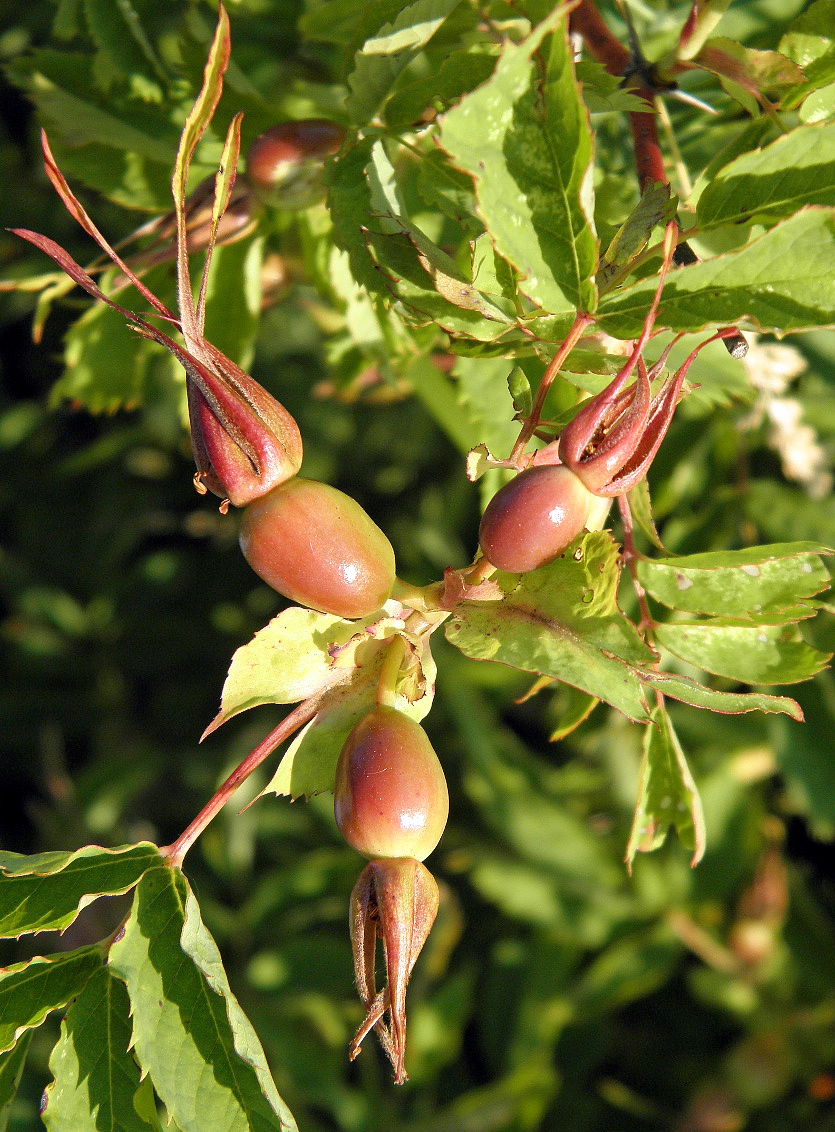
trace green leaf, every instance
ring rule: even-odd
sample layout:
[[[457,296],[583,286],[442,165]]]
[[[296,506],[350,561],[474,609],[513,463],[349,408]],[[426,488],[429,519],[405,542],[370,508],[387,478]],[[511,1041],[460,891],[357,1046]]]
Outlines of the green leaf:
[[[8,76],[37,106],[41,122],[48,131],[54,154],[66,176],[78,179],[128,207],[162,210],[170,204],[170,168],[176,149],[176,131],[168,116],[169,108],[107,97],[97,92],[90,56],[39,49],[16,59],[8,66]]]
[[[381,276],[388,284],[390,291],[397,298],[404,313],[418,325],[439,325],[451,334],[483,341],[493,341],[508,331],[509,317],[475,291],[471,284],[434,267],[417,249],[412,235],[388,235],[368,231],[367,238],[379,267]]]
[[[126,983],[131,1005],[133,1049],[143,1072],[148,1073],[161,1100],[182,1132],[273,1132],[296,1129],[295,1122],[278,1095],[257,1036],[230,989],[217,947],[201,920],[198,905],[182,874],[172,868],[150,869],[136,889],[133,909],[122,936],[111,946],[110,969]]]
[[[308,796],[333,790],[337,759],[350,731],[376,705],[378,686],[386,649],[379,649],[352,672],[352,679],[327,691],[322,698],[315,716],[294,739],[282,759],[272,779],[261,792],[292,797]],[[417,695],[408,693],[398,682],[394,706],[418,722],[428,714],[433,701],[437,668],[428,647],[424,647],[419,660],[419,684]]]
[[[614,236],[602,258],[602,264],[598,279],[601,288],[618,272],[628,266],[644,249],[654,228],[670,219],[675,214],[676,202],[670,200],[670,186],[662,183],[652,183],[645,186],[638,204]]]
[[[328,188],[328,206],[332,219],[335,244],[348,253],[353,275],[357,283],[365,287],[372,293],[385,293],[385,283],[370,253],[364,233],[372,218],[371,192],[364,172],[372,157],[374,139],[366,138],[335,160],[326,164],[325,177]]]
[[[135,1099],[141,1084],[139,1066],[128,1051],[131,1037],[130,1002],[124,984],[103,967],[91,977],[62,1022],[60,1037],[52,1052],[49,1063],[53,1078],[44,1095],[43,1120],[49,1132],[146,1132],[160,1127],[155,1119],[145,1120],[137,1110]]]
[[[469,177],[455,169],[440,150],[435,149],[423,157],[418,170],[417,188],[420,195],[426,203],[438,209],[461,226],[468,235],[475,236],[483,232],[483,225],[475,214],[476,210],[473,182]]]
[[[67,400],[94,413],[111,413],[121,408],[132,408],[145,403],[150,360],[161,348],[131,332],[125,325],[125,317],[99,301],[72,324],[65,337],[64,361],[66,369],[49,393],[53,406]],[[123,305],[141,307],[142,299],[133,301],[129,295]]]
[[[695,866],[703,856],[705,849],[705,824],[700,798],[682,749],[666,709],[661,705],[653,711],[651,724],[647,726],[644,739],[638,798],[625,860],[630,869],[636,853],[653,851],[664,842],[669,828],[674,825],[682,845],[693,852],[691,865]]]
[[[757,693],[730,693],[712,689],[687,678],[668,673],[642,672],[639,677],[646,686],[691,706],[723,714],[742,714],[754,711],[785,714],[800,722],[804,718],[800,707],[793,699]]]
[[[208,276],[206,299],[205,338],[243,369],[248,371],[255,352],[255,344],[261,320],[261,273],[264,245],[263,237],[257,236],[230,244],[222,244],[214,249]]]
[[[790,59],[776,51],[753,49],[725,37],[715,37],[708,40],[693,61],[695,65],[741,86],[743,90],[752,95],[774,92],[778,94],[805,83],[806,77],[802,69]]]
[[[460,0],[414,0],[403,7],[394,20],[384,23],[367,39],[354,59],[354,70],[348,77],[350,92],[345,102],[345,107],[355,124],[364,125],[376,116],[395,81],[429,41],[447,17],[458,4]]]
[[[512,399],[516,419],[521,419],[528,416],[532,407],[532,393],[530,383],[524,371],[519,365],[513,367],[507,379],[508,389]]]
[[[742,155],[719,171],[700,196],[697,206],[697,219],[701,229],[727,224],[756,221],[772,222],[791,215],[806,204],[835,205],[835,123],[799,126],[765,147]]]
[[[634,720],[646,720],[648,713],[639,675],[631,665],[651,662],[655,657],[643,642],[633,625],[620,613],[616,603],[619,572],[616,547],[608,532],[595,532],[577,541],[553,562],[518,579],[511,575],[498,575],[506,595],[503,600],[458,605],[446,629],[447,638],[466,655],[553,677],[604,701]]]
[[[567,42],[566,22],[559,9],[519,45],[506,45],[491,78],[443,117],[440,142],[456,166],[474,177],[479,210],[497,251],[520,272],[522,291],[545,311],[560,312],[573,307],[594,310],[596,296],[591,277],[596,267],[597,243],[588,218],[592,213],[590,199],[591,139],[586,110],[580,99]]]
[[[640,582],[651,596],[668,607],[682,611],[731,617],[767,614],[790,608],[829,587],[829,575],[819,555],[833,553],[827,548],[815,543],[796,542],[657,560],[639,560],[637,569]]]
[[[113,849],[89,846],[70,853],[50,853],[28,856],[0,851],[0,937],[8,938],[31,932],[64,929],[73,922],[81,908],[98,896],[125,893],[135,885],[147,869],[162,860],[157,847],[146,842]]]
[[[740,683],[757,684],[788,684],[808,679],[824,668],[831,656],[808,646],[795,627],[783,623],[752,625],[748,622],[731,621],[718,618],[708,622],[687,622],[657,625],[654,631],[655,640],[681,659],[695,667]]]
[[[646,478],[642,478],[628,493],[628,502],[631,515],[634,522],[651,543],[658,549],[666,553],[656,528],[652,513],[650,493]]]
[[[669,274],[660,303],[662,324],[676,331],[694,331],[744,320],[749,327],[779,333],[829,326],[835,322],[835,273],[830,269],[835,255],[835,210],[828,208],[808,208],[780,223],[740,250],[679,269]],[[638,337],[656,288],[656,278],[649,278],[604,296],[600,304],[599,323],[604,330],[620,338]]]
[[[41,1025],[50,1012],[66,1005],[69,1000],[80,993],[89,978],[104,963],[101,948],[92,946],[48,957],[37,957],[27,962],[14,965],[0,971],[0,1052],[10,1050],[23,1032]]]
[[[97,76],[102,86],[109,90],[110,82],[119,81],[125,83],[132,95],[147,102],[159,102],[169,79],[163,66],[143,28],[141,20],[129,0],[120,0],[115,4],[108,0],[84,0],[86,22],[91,36],[99,49],[95,64]]]
[[[519,433],[519,424],[513,420],[514,408],[508,385],[509,375],[509,362],[506,358],[485,359],[457,358],[451,375],[458,381],[460,403],[464,415],[472,424],[473,434],[477,441],[485,443],[492,454],[501,459],[508,456]]]
[[[391,618],[370,617],[353,621],[299,607],[289,607],[272,620],[249,642],[234,653],[223,689],[219,713],[211,726],[211,731],[240,712],[268,703],[294,703],[352,684],[359,669],[365,673],[380,662],[387,644],[403,623]]]
[[[551,742],[556,742],[568,736],[587,719],[599,702],[597,698],[570,686],[566,685],[559,690],[559,705],[560,711],[558,724],[548,737]]]
[[[829,51],[835,38],[835,0],[816,0],[795,19],[781,41],[779,47],[781,53],[787,56],[805,70],[811,64]]]
[[[12,1050],[0,1055],[0,1132],[6,1132],[12,1108],[23,1072],[32,1037],[32,1031],[27,1031],[16,1044]]]
[[[482,51],[454,51],[444,57],[438,69],[433,68],[431,73],[395,91],[387,103],[385,109],[385,118],[389,126],[405,125],[419,120],[425,109],[438,103],[450,103],[487,80],[492,72],[496,61],[496,56]]]

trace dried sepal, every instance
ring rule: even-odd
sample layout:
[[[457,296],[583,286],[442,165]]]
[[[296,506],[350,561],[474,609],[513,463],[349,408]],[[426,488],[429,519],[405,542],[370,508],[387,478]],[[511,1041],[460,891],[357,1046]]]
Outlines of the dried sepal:
[[[424,865],[411,858],[390,858],[371,861],[360,875],[351,896],[350,925],[357,988],[367,1014],[348,1048],[351,1061],[358,1055],[363,1040],[373,1028],[393,1067],[397,1084],[405,1082],[406,1022],[406,990],[413,967],[435,921],[439,904],[439,890],[436,882]],[[382,939],[386,965],[386,986],[377,991],[375,974],[376,942],[378,938]]]

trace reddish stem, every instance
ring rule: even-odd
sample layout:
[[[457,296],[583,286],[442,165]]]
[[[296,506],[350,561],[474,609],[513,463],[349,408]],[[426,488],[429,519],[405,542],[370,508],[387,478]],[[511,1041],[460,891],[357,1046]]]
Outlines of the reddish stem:
[[[296,708],[262,740],[226,779],[210,800],[174,843],[160,849],[171,867],[180,867],[187,852],[197,838],[224,806],[232,795],[264,760],[283,742],[316,714],[317,702],[312,696]]]
[[[630,52],[613,35],[601,17],[593,0],[581,0],[570,13],[570,24],[571,30],[581,35],[587,49],[594,59],[603,65],[610,74],[617,77],[623,76],[630,62]]]
[[[595,320],[589,315],[577,311],[574,322],[568,334],[546,369],[541,381],[530,413],[524,422],[508,462],[517,465],[528,443],[539,425],[542,411],[547,394],[562,365],[587,328]]]

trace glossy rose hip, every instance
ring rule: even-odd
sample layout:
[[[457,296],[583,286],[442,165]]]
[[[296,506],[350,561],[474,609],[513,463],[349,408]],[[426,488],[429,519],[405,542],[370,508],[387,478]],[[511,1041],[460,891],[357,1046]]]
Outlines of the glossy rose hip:
[[[340,831],[350,845],[369,858],[413,858],[421,862],[431,853],[441,838],[448,816],[449,804],[447,788],[441,764],[423,729],[404,713],[389,707],[377,707],[358,723],[347,738],[338,760],[335,787],[335,817]]]
[[[357,502],[339,490],[320,482],[294,477],[245,508],[241,525],[240,543],[244,556],[258,575],[274,589],[298,604],[347,618],[365,617],[380,608],[390,595],[395,578],[394,554],[388,539]]]
[[[570,470],[560,465],[542,465],[528,468],[502,487],[490,501],[482,518],[479,534],[480,546],[488,561],[498,569],[514,573],[525,573],[544,565],[559,555],[584,527],[589,511],[592,495]]]

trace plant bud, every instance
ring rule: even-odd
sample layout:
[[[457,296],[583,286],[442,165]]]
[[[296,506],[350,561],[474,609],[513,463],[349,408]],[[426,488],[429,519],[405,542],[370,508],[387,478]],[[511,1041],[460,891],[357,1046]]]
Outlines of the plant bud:
[[[359,1053],[362,1042],[371,1029],[375,1030],[395,1072],[395,1084],[405,1082],[406,1022],[405,999],[410,975],[436,918],[439,904],[439,893],[437,884],[429,871],[417,861],[409,858],[374,860],[363,870],[353,890],[350,908],[350,927],[357,988],[367,1013],[349,1048],[349,1056],[352,1061]],[[383,940],[387,985],[378,993],[375,974],[376,942],[378,937]]]
[[[356,501],[329,485],[296,476],[248,505],[243,515],[239,544],[248,563],[267,584],[294,602],[345,618],[359,618],[376,612],[390,596],[395,578],[394,552],[387,538]]]
[[[335,818],[341,834],[351,846],[367,857],[413,858],[422,862],[436,846],[445,828],[449,810],[448,792],[441,764],[422,727],[402,712],[390,707],[378,706],[364,717],[350,733],[341,751],[337,765],[335,787]]]
[[[497,569],[513,573],[524,573],[539,568],[557,557],[583,529],[589,513],[591,494],[569,469],[561,465],[540,465],[527,468],[502,487],[489,502],[480,524],[479,541],[485,557]]]

